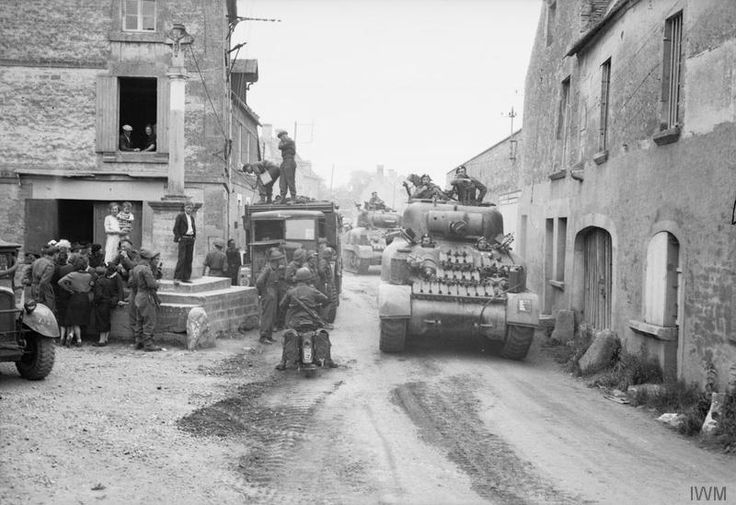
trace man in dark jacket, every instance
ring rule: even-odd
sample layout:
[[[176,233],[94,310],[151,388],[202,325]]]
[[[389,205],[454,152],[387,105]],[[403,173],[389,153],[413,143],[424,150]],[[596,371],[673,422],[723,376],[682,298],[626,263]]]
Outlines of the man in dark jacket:
[[[227,276],[231,278],[231,285],[235,286],[239,285],[239,274],[242,262],[240,249],[236,247],[235,240],[230,238],[227,243],[226,255],[228,268]]]
[[[276,135],[279,139],[278,147],[281,152],[282,156],[280,187],[280,195],[282,203],[286,199],[287,191],[290,193],[292,201],[296,201],[297,193],[295,181],[296,163],[295,159],[296,151],[295,142],[288,135],[286,131],[281,131]]]
[[[174,242],[178,242],[178,258],[174,274],[175,285],[178,281],[189,283],[191,278],[194,245],[196,234],[196,227],[194,217],[192,214],[194,207],[191,202],[186,202],[183,207],[183,211],[177,215],[173,229],[174,237]]]
[[[260,198],[259,203],[272,203],[273,187],[281,174],[281,168],[273,162],[266,160],[262,161],[243,165],[243,172],[247,174],[255,174],[256,178],[256,186],[258,190]]]
[[[462,205],[478,205],[482,202],[487,190],[486,186],[476,179],[467,175],[467,170],[465,166],[459,166],[455,172],[455,177],[451,183],[451,189],[448,195],[451,198],[456,198]]]

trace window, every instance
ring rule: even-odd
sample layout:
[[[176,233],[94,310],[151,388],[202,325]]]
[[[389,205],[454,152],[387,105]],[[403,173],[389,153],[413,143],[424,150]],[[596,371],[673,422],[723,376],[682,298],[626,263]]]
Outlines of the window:
[[[547,7],[546,28],[546,45],[549,46],[553,43],[553,32],[555,23],[556,13],[556,0],[550,0]]]
[[[133,128],[132,135],[132,145],[139,148],[145,141],[145,125],[151,124],[156,135],[156,153],[168,153],[168,134],[169,90],[167,79],[104,75],[98,77],[96,92],[96,152],[113,153],[120,150],[119,141],[123,125],[129,125]],[[116,161],[110,157],[107,161]]]
[[[609,59],[601,65],[601,82],[600,111],[599,142],[599,152],[607,151],[608,143],[607,135],[608,133],[609,103],[610,82],[611,74],[611,60]]]
[[[313,219],[292,219],[286,221],[285,240],[315,240],[315,224]]]
[[[569,112],[570,102],[569,98],[570,90],[570,77],[567,77],[561,84],[559,105],[556,138],[560,142],[557,161],[564,167],[566,163],[569,123]]]
[[[155,31],[156,19],[156,5],[155,0],[123,0],[123,25],[124,31]]]
[[[567,229],[567,218],[558,218],[557,222],[556,239],[557,237],[555,261],[555,280],[563,284],[565,280],[565,259],[566,251]]]
[[[680,279],[679,252],[679,243],[673,235],[667,232],[660,232],[652,237],[647,250],[646,274],[644,290],[645,310],[644,318],[647,323],[659,326],[670,327],[678,325],[678,304]]]
[[[663,130],[679,126],[679,110],[681,79],[682,39],[683,16],[681,11],[666,20],[663,57],[662,99],[663,107],[662,124]]]
[[[145,125],[151,124],[156,131],[157,97],[157,80],[153,78],[119,78],[119,104],[120,126],[129,125],[133,128],[132,135],[132,142],[134,147],[143,148],[145,141]]]

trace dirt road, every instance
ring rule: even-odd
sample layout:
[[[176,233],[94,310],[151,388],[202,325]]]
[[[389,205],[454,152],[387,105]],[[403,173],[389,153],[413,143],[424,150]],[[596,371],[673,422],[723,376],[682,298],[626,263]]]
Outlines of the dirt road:
[[[584,384],[559,372],[535,347],[526,362],[505,361],[471,342],[417,342],[399,356],[379,353],[375,299],[378,277],[348,275],[333,338],[333,354],[342,366],[309,379],[273,369],[281,350],[258,344],[254,332],[239,340],[219,340],[217,349],[192,353],[180,350],[142,355],[121,344],[105,348],[60,349],[55,370],[45,382],[23,382],[7,364],[0,365],[0,477],[0,503],[89,504],[175,503],[179,505],[247,503],[402,504],[691,503],[691,486],[727,488],[726,504],[736,500],[736,458],[705,451],[657,423],[647,412],[610,402]]]

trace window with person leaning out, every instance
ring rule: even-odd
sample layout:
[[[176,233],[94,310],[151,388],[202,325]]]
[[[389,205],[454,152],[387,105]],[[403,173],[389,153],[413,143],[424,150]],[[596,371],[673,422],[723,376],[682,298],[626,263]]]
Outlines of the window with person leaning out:
[[[119,138],[119,150],[130,152],[155,152],[157,149],[157,140],[155,130],[155,125],[147,124],[144,128],[143,135],[137,135],[132,126],[126,124],[122,126],[122,132]]]

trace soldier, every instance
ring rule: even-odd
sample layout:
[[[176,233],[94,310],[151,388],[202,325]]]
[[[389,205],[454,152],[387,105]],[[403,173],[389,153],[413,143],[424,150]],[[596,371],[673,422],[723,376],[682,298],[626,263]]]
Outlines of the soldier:
[[[217,237],[213,242],[213,249],[206,256],[203,269],[203,276],[224,277],[228,277],[228,267],[227,256],[223,250],[224,246],[224,241]]]
[[[277,370],[284,370],[298,358],[298,332],[312,331],[323,327],[324,323],[317,314],[320,307],[328,303],[327,297],[319,291],[308,284],[312,276],[311,271],[306,267],[301,267],[296,273],[295,278],[297,285],[289,290],[280,304],[288,310],[286,318],[288,331],[284,333],[282,360],[276,367]],[[324,360],[324,365],[333,368],[338,366],[331,358],[329,336],[326,331],[320,331],[315,337],[315,356],[317,360]]]
[[[312,285],[322,292],[319,285],[320,283],[319,269],[318,266],[319,260],[319,256],[317,252],[309,250],[307,253],[307,260],[305,266],[307,266],[312,274]]]
[[[297,194],[295,179],[296,167],[297,167],[295,159],[296,153],[295,141],[288,136],[287,132],[282,130],[276,135],[279,140],[278,148],[281,152],[282,156],[280,187],[280,197],[282,202],[286,201],[287,189],[290,194],[292,202],[296,200]]]
[[[455,172],[455,178],[451,183],[452,189],[447,193],[450,198],[456,197],[459,202],[464,205],[478,205],[482,202],[487,190],[486,186],[476,179],[467,175],[467,170],[465,166],[459,166]]]
[[[304,265],[307,259],[307,251],[301,248],[297,248],[293,254],[292,261],[287,265],[285,273],[285,278],[288,288],[293,287],[296,283],[295,278],[296,271]]]
[[[135,295],[134,300],[136,315],[134,330],[136,349],[141,349],[148,352],[161,351],[161,347],[154,345],[153,334],[156,324],[158,308],[160,304],[157,293],[159,284],[157,279],[161,279],[161,273],[158,267],[159,253],[143,248],[139,251],[140,261],[133,269],[131,273],[131,280],[135,286]]]
[[[256,163],[248,163],[244,164],[242,169],[244,173],[256,175],[256,186],[258,190],[260,198],[259,203],[272,203],[273,187],[281,174],[281,168],[272,161],[264,160]]]
[[[277,316],[279,298],[279,285],[280,281],[283,277],[284,268],[282,262],[284,255],[277,248],[272,248],[269,252],[269,262],[262,269],[256,281],[256,285],[260,298],[261,307],[260,328],[260,337],[259,342],[263,344],[270,344],[275,342],[272,335]]]
[[[34,261],[30,269],[27,270],[24,283],[30,286],[31,298],[37,302],[45,305],[53,311],[56,305],[56,299],[52,285],[52,282],[56,268],[55,263],[56,257],[59,251],[57,247],[53,246],[46,246],[42,251],[42,257]]]
[[[378,196],[376,191],[371,193],[371,197],[367,203],[367,210],[385,210],[386,208],[385,202]]]
[[[335,303],[334,301],[335,297],[334,295],[336,288],[334,280],[332,263],[331,262],[334,257],[334,249],[327,247],[321,251],[318,266],[318,271],[320,279],[318,288],[330,301],[323,309],[323,313],[322,318],[329,322],[334,321]]]
[[[410,196],[411,199],[430,199],[437,198],[445,201],[447,197],[440,187],[433,183],[431,177],[427,174],[423,174],[419,182],[419,186],[415,187],[414,191]]]

